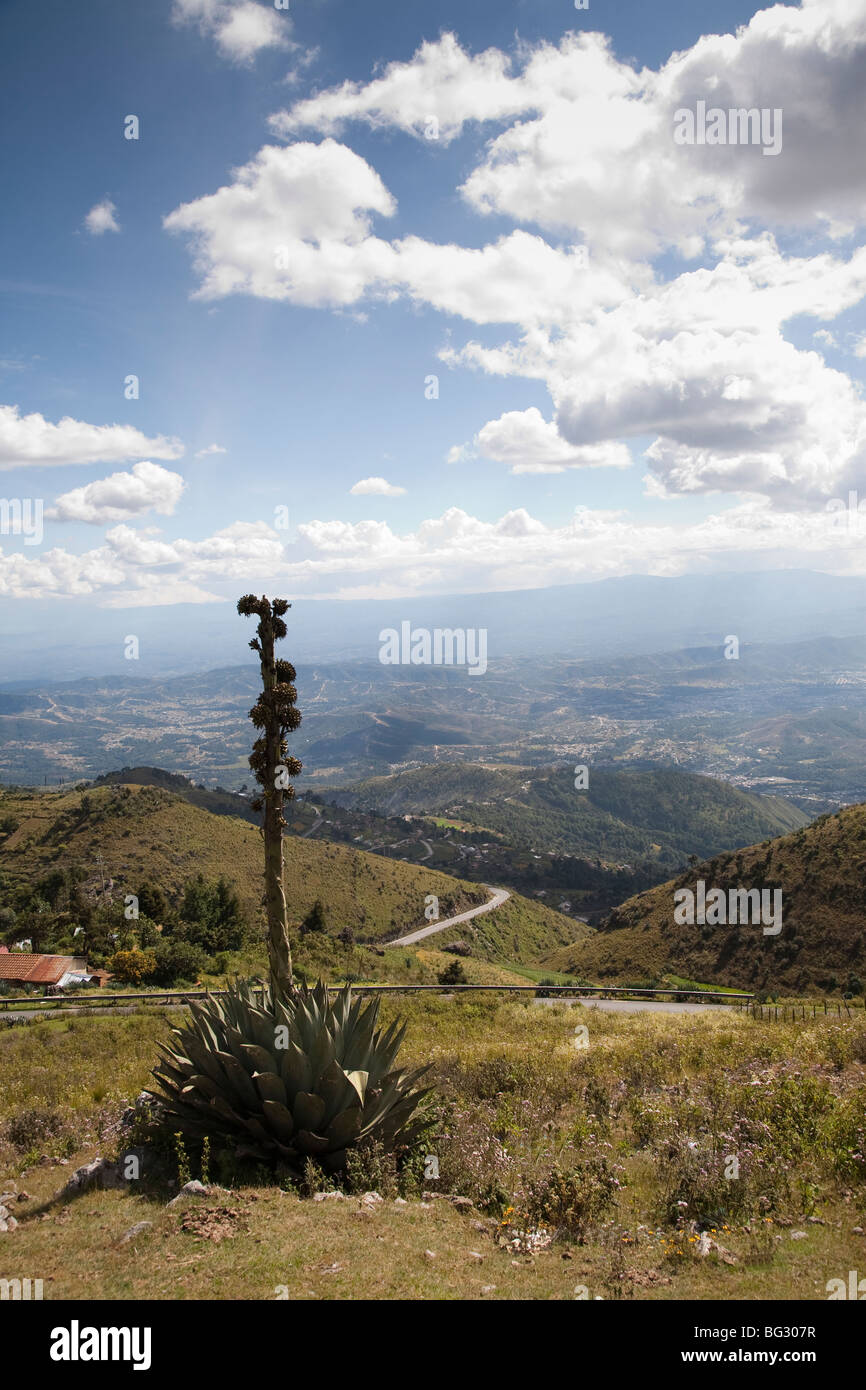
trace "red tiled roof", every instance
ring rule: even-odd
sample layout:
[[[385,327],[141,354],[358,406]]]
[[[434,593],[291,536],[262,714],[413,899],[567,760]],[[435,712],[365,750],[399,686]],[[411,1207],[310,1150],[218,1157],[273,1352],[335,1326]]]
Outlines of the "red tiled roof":
[[[68,970],[73,967],[74,958],[69,956],[43,955],[32,953],[12,952],[0,959],[0,979],[32,983],[56,984]]]

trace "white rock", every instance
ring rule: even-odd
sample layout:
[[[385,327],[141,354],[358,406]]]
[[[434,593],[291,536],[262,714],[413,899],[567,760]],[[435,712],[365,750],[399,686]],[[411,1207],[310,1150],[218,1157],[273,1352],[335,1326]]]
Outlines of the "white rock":
[[[96,1187],[103,1189],[124,1188],[128,1184],[116,1165],[101,1157],[97,1157],[90,1163],[75,1169],[63,1189],[64,1195],[75,1195]]]
[[[153,1223],[148,1220],[144,1220],[135,1224],[128,1230],[124,1234],[121,1238],[119,1244],[123,1245],[134,1239],[148,1229],[152,1228]]]
[[[198,1180],[192,1180],[183,1186],[177,1196],[172,1199],[167,1206],[173,1206],[181,1201],[185,1197],[204,1197],[220,1189],[212,1185],[206,1186]]]

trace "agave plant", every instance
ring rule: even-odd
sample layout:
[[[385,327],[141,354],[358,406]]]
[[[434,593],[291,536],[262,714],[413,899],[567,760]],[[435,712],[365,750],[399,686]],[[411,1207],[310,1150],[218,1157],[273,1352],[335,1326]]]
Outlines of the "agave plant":
[[[380,1000],[365,1005],[346,989],[332,1002],[322,981],[313,990],[303,987],[275,996],[266,988],[260,1005],[252,983],[235,982],[224,995],[191,1002],[192,1022],[173,1031],[176,1040],[172,1046],[159,1045],[165,1057],[152,1072],[162,1092],[151,1092],[171,1120],[191,1139],[221,1138],[234,1145],[237,1154],[272,1164],[281,1161],[298,1172],[309,1156],[330,1173],[344,1168],[347,1149],[369,1138],[381,1141],[388,1148],[415,1143],[425,1123],[419,1104],[430,1091],[416,1085],[429,1068],[393,1069],[406,1026],[376,1030]]]

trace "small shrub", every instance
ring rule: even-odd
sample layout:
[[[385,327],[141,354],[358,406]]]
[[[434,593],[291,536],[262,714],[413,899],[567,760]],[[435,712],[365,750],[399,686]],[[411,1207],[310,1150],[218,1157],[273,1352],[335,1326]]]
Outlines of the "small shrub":
[[[387,1151],[380,1140],[371,1140],[347,1151],[345,1171],[345,1184],[348,1190],[354,1193],[375,1191],[384,1197],[398,1196],[399,1190],[396,1154]]]
[[[729,1133],[717,1136],[715,1141],[707,1136],[689,1140],[687,1132],[677,1131],[653,1150],[662,1189],[661,1213],[666,1220],[682,1224],[693,1221],[704,1227],[720,1226],[735,1219],[744,1220],[754,1214],[781,1209],[790,1197],[789,1172],[772,1147],[751,1142],[745,1136],[744,1127],[737,1123]]]
[[[300,1187],[304,1196],[313,1197],[316,1193],[333,1190],[334,1182],[312,1158],[307,1157],[304,1166]]]
[[[457,985],[467,983],[467,977],[464,969],[460,961],[455,959],[451,962],[442,970],[438,974],[438,980],[441,985]]]
[[[107,962],[107,969],[120,982],[138,986],[156,973],[157,961],[155,954],[135,949],[117,951]]]
[[[555,1163],[548,1172],[527,1182],[520,1196],[520,1203],[534,1226],[552,1227],[571,1238],[579,1238],[585,1234],[588,1226],[596,1222],[608,1212],[622,1183],[620,1179],[621,1167],[612,1163],[599,1147],[580,1157],[572,1168],[566,1169]]]
[[[507,1148],[497,1134],[489,1107],[452,1104],[444,1108],[435,1127],[428,1151],[438,1158],[440,1191],[469,1197],[481,1210],[501,1210],[509,1203],[513,1166]]]
[[[5,1127],[5,1139],[21,1152],[27,1152],[63,1135],[66,1128],[64,1116],[58,1110],[34,1107],[22,1111],[8,1121]]]

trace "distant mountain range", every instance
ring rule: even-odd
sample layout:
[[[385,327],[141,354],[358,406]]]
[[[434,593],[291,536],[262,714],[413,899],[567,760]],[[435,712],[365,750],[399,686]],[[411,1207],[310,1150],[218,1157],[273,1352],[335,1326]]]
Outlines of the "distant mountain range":
[[[866,579],[841,577],[801,570],[769,571],[746,574],[694,574],[678,577],[634,576],[554,587],[475,594],[372,600],[292,599],[287,653],[297,663],[378,660],[380,631],[408,619],[416,627],[486,628],[490,661],[528,657],[575,657],[591,659],[719,644],[727,634],[736,634],[742,643],[791,642],[829,635],[842,637],[866,633]],[[0,685],[129,673],[131,664],[124,656],[126,635],[138,636],[141,656],[135,671],[143,677],[161,677],[233,663],[241,655],[248,636],[231,603],[117,610],[70,598],[64,607],[64,626],[58,627],[56,605],[37,601],[9,607],[0,617]]]

